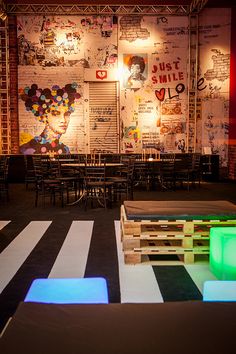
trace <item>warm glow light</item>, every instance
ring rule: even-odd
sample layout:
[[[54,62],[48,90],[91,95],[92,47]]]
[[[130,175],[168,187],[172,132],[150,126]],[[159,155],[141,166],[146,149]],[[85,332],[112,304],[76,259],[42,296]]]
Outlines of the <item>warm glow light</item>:
[[[4,21],[7,19],[7,14],[3,11],[1,9],[0,14],[0,19]]]
[[[120,64],[117,70],[117,75],[118,81],[122,82],[123,81],[126,76],[127,78],[127,70],[128,72],[127,68],[125,68],[121,65]]]

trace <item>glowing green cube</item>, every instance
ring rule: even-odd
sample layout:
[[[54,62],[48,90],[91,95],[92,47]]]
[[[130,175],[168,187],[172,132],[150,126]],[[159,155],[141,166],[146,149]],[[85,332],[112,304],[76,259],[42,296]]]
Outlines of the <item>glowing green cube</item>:
[[[221,280],[236,280],[236,227],[214,227],[210,229],[210,269],[217,278]]]

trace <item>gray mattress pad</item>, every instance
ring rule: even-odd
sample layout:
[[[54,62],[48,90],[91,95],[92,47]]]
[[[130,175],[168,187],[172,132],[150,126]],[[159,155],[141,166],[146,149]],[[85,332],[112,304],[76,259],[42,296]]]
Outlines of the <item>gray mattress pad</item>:
[[[124,201],[124,205],[126,216],[128,220],[198,220],[236,220],[236,205],[230,202],[223,200],[219,200],[215,201]]]

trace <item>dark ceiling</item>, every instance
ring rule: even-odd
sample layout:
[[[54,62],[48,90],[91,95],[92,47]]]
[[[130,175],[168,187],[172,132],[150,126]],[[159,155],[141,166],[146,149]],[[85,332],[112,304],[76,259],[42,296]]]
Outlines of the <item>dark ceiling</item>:
[[[190,5],[193,0],[135,0],[82,0],[78,1],[72,0],[5,0],[5,3],[18,4],[66,4],[87,5],[107,5],[105,4],[113,5],[111,4],[118,5],[156,5],[154,6],[163,5]],[[235,1],[225,0],[208,0],[205,6],[208,7],[235,7]],[[199,0],[203,2],[205,0]]]

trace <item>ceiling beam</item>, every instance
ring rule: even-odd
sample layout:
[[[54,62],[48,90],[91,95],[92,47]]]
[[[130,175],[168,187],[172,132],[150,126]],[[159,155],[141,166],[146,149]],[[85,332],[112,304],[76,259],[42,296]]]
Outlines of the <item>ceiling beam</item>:
[[[204,8],[208,1],[209,0],[192,0],[191,4],[190,5],[190,13],[198,13]]]
[[[7,4],[7,14],[20,15],[36,15],[34,14],[43,15],[101,15],[99,14],[108,15],[159,15],[163,16],[172,15],[185,16],[189,14],[190,9],[190,5],[122,5],[81,5],[71,4],[73,5],[61,4],[57,5],[53,4]]]

